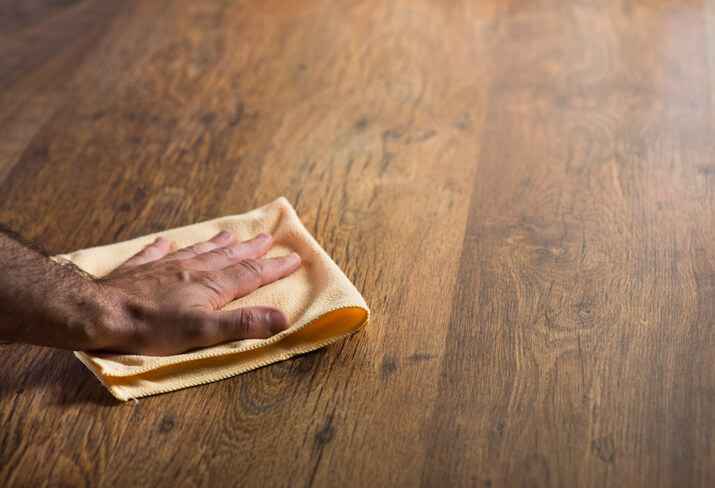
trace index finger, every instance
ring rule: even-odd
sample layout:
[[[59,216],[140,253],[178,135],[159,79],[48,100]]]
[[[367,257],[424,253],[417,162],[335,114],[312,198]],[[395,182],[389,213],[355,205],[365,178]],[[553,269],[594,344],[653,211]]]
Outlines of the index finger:
[[[301,258],[296,252],[285,256],[255,260],[256,259],[247,259],[219,271],[222,275],[224,281],[231,291],[232,299],[239,298],[248,294],[260,287],[274,282],[283,278],[293,273],[301,267]]]

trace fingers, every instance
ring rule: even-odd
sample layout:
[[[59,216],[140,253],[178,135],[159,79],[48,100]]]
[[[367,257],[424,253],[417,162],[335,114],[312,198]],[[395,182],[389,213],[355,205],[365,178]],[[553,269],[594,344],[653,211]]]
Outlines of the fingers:
[[[170,259],[184,259],[193,258],[199,255],[233,244],[235,239],[231,233],[226,231],[222,231],[209,240],[192,245],[175,251],[175,244],[164,237],[159,237],[152,243],[147,246],[141,251],[121,265],[122,267],[129,266],[137,266],[158,260],[168,255]]]
[[[139,265],[158,260],[170,253],[172,249],[173,242],[163,237],[158,237],[155,241],[145,247],[139,252],[123,263],[121,267],[137,266]]]
[[[235,240],[233,235],[230,232],[222,231],[207,241],[200,242],[181,249],[173,253],[169,257],[169,259],[188,259],[196,257],[198,255],[232,244]]]
[[[301,259],[295,252],[285,256],[258,260],[254,259],[246,259],[226,268],[220,272],[223,276],[223,281],[230,287],[231,297],[229,300],[244,296],[254,291],[258,288],[276,281],[289,275],[296,271],[301,266]]]
[[[262,233],[250,240],[221,247],[205,252],[194,257],[191,261],[199,265],[200,269],[211,270],[220,270],[244,260],[249,259],[256,259],[264,255],[270,248],[272,244],[272,236]]]

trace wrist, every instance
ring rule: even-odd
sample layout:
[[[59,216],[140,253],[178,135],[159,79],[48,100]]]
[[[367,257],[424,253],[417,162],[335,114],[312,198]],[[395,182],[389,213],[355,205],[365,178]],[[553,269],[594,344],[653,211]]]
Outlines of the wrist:
[[[128,323],[125,302],[121,294],[110,287],[104,285],[102,280],[76,266],[71,262],[60,259],[52,258],[56,262],[76,276],[80,277],[82,283],[72,300],[63,302],[69,308],[59,316],[64,317],[63,338],[58,338],[55,344],[47,344],[76,350],[100,350],[112,348],[119,340],[121,330]]]
[[[131,319],[132,300],[118,289],[108,285],[100,279],[95,279],[92,284],[96,289],[97,296],[96,305],[96,319],[87,327],[86,337],[88,344],[85,350],[115,350],[122,349],[132,336],[133,323]]]
[[[50,346],[61,347],[76,350],[84,350],[103,349],[113,342],[114,331],[117,323],[121,322],[122,312],[121,302],[104,288],[99,279],[67,260],[60,258],[51,258],[74,277],[67,276],[67,282],[74,282],[77,289],[70,299],[65,298],[59,305],[63,308],[53,314],[62,325],[56,329],[61,331],[62,336],[54,339],[55,344],[45,344]]]

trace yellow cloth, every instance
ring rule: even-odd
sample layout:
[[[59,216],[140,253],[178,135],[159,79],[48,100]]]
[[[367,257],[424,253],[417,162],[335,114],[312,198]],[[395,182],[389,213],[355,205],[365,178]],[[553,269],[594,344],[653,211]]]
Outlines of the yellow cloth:
[[[273,234],[274,244],[267,256],[285,255],[293,250],[302,257],[302,267],[292,275],[261,288],[249,295],[227,305],[225,309],[257,305],[275,306],[285,312],[290,326],[286,331],[267,339],[237,341],[173,356],[162,357],[135,355],[116,355],[75,352],[76,356],[88,367],[117,399],[126,400],[166,392],[219,380],[326,346],[354,332],[367,323],[369,311],[363,297],[302,224],[290,203],[282,197],[267,205],[242,215],[230,216],[146,236],[115,244],[87,249],[60,256],[95,276],[103,276],[161,235],[175,241],[179,248],[206,240],[222,230],[230,231],[240,240],[247,240],[262,232]]]

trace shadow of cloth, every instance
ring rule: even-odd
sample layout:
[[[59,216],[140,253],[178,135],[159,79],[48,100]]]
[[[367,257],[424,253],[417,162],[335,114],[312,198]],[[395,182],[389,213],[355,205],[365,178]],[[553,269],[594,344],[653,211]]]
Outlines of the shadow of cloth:
[[[0,344],[0,404],[20,395],[31,395],[51,404],[71,405],[88,403],[103,406],[115,406],[120,404],[69,351],[16,344]]]

